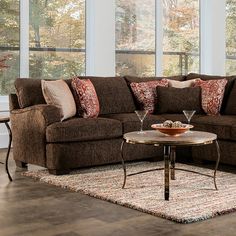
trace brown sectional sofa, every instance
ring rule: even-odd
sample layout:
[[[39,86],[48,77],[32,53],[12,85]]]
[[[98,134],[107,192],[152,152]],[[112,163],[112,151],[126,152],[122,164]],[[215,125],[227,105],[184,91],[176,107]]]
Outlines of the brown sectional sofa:
[[[156,77],[141,78],[128,76],[126,77],[84,77],[90,79],[94,85],[97,93],[100,105],[100,114],[98,118],[89,118],[87,119],[76,117],[61,122],[59,109],[51,105],[46,105],[42,93],[40,80],[34,79],[17,79],[15,83],[17,94],[10,95],[11,121],[13,136],[13,153],[16,165],[22,167],[29,163],[45,167],[49,169],[50,173],[57,174],[64,174],[75,168],[106,164],[120,162],[120,147],[122,139],[122,135],[127,132],[138,130],[140,126],[140,122],[134,112],[138,107],[128,85],[132,82],[137,82],[161,79]],[[236,103],[235,99],[236,91],[235,77],[226,77],[229,81],[226,89],[223,103],[221,116],[207,116],[203,114],[193,116],[192,122],[196,130],[200,130],[213,132],[218,135],[222,155],[221,162],[223,163],[236,165]],[[162,160],[162,148],[145,145],[126,145],[124,152],[125,160],[137,160],[147,158],[154,158],[157,160]],[[177,151],[177,156],[187,155],[187,158],[210,160],[215,160],[215,148],[211,145],[201,147],[188,148],[188,152],[181,150]],[[144,129],[150,129],[151,124],[164,121],[167,119],[185,121],[183,114],[162,114],[158,115],[148,115],[144,123]],[[169,78],[181,81],[195,78],[208,79],[217,79],[222,77],[210,76],[195,74],[190,74],[186,76],[177,76]],[[72,80],[67,80],[69,87]]]

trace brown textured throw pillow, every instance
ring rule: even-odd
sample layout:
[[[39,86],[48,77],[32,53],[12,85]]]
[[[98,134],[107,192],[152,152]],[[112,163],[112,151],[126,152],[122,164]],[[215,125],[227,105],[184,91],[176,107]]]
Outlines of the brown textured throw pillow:
[[[196,113],[203,113],[201,106],[201,90],[199,87],[193,88],[192,87],[186,88],[163,87],[157,87],[157,97],[158,101],[157,108],[157,112],[158,114],[169,113],[182,113],[184,109],[185,110],[196,110]]]

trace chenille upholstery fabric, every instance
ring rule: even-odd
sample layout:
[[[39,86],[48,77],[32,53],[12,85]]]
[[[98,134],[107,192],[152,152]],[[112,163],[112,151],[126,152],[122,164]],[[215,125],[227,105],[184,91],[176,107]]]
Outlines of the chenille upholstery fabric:
[[[140,129],[140,121],[135,113],[125,113],[121,114],[115,114],[103,115],[103,117],[104,117],[120,121],[122,123],[123,129],[123,133],[124,133],[141,130]],[[161,116],[148,114],[144,120],[143,127],[144,130],[149,130],[151,129],[151,125],[157,123],[161,123],[165,121],[166,120],[162,117]]]
[[[231,139],[235,141],[236,141],[236,122],[234,122],[231,129]]]
[[[224,114],[229,115],[236,115],[236,83],[235,80],[231,91],[230,92],[227,103],[224,110]]]
[[[59,109],[53,106],[46,105],[42,93],[40,80],[32,79],[24,80],[20,79],[16,81],[17,87],[20,89],[17,100],[15,95],[10,95],[11,123],[13,135],[13,149],[14,159],[25,163],[34,164],[46,167],[51,170],[63,170],[60,173],[67,169],[105,164],[116,162],[120,163],[120,148],[123,133],[140,129],[140,123],[134,111],[137,108],[129,86],[129,81],[125,82],[124,78],[83,77],[91,79],[99,98],[102,109],[99,119],[113,119],[112,125],[107,123],[98,123],[98,129],[104,124],[107,133],[103,132],[103,137],[99,135],[99,141],[94,136],[98,131],[94,128],[96,121],[76,126],[79,127],[68,136],[66,131],[58,127],[68,122],[72,122],[70,126],[74,126],[75,118],[60,122],[60,113]],[[236,125],[235,116],[225,115],[215,117],[197,114],[193,116],[191,123],[195,126],[194,130],[201,130],[213,132],[218,135],[221,152],[221,163],[226,163],[236,165]],[[139,145],[125,144],[125,159],[130,160],[144,159],[152,156],[158,160],[163,160],[163,148],[150,145]],[[199,147],[178,148],[177,153],[181,158],[192,159],[215,160],[215,145],[207,145]],[[158,115],[148,116],[144,121],[144,129],[150,129],[151,123],[160,123],[168,119],[186,122],[186,119],[183,114],[162,114]],[[215,79],[216,77],[195,74],[191,74],[186,77],[192,79],[198,78]],[[142,78],[134,77],[130,82],[140,82],[153,80],[153,78]],[[53,127],[54,124],[56,129],[51,129],[52,132],[46,131],[48,127]],[[71,80],[66,80],[66,82],[71,90]],[[20,109],[20,102],[28,108]],[[233,102],[227,111],[231,111],[234,107]],[[107,132],[109,126],[114,128],[114,130]],[[183,80],[184,76],[178,76],[179,80]],[[76,141],[78,137],[78,132],[80,139],[85,141]],[[88,132],[88,136],[81,132]],[[58,141],[63,139],[72,141]],[[89,141],[90,135],[94,138]],[[51,142],[47,141],[50,135]],[[233,91],[231,86],[229,91]],[[223,109],[225,105],[222,105],[222,111]],[[234,100],[236,96],[232,96]]]
[[[180,81],[184,81],[185,77],[180,75],[181,76],[176,76],[160,77],[147,77],[131,76],[126,76],[124,77],[126,80],[128,84],[129,85],[131,84],[129,83],[135,82],[140,83],[138,82],[143,82],[152,81],[164,79],[173,80]]]
[[[195,88],[189,87],[190,88],[185,88],[163,87],[158,87],[156,88],[157,92],[157,99],[156,110],[158,114],[169,113],[175,113],[173,114],[182,113],[184,109],[185,110],[196,110],[196,113],[203,113],[201,106],[201,90],[199,87]]]
[[[43,166],[46,166],[46,149],[45,145],[46,127],[52,123],[60,121],[60,109],[54,106],[45,104],[43,105],[37,105],[29,107],[22,109],[18,109],[12,110],[10,114],[11,126],[13,137],[13,141],[14,145],[13,152],[14,158],[21,162],[35,164]]]
[[[120,77],[89,77],[91,76],[82,77],[78,76],[79,79],[90,79],[94,86],[99,100],[100,110],[100,114],[124,113],[130,112],[134,112],[135,108],[135,105],[133,100],[131,91],[130,91],[126,82],[124,78]]]
[[[219,140],[220,151],[221,153],[221,158],[220,163],[222,163],[232,165],[236,165],[235,157],[236,155],[236,142],[231,141],[227,140]],[[201,146],[196,147],[192,147],[192,156],[193,160],[202,161],[208,160],[209,161],[213,161],[215,162],[217,158],[217,154],[215,142],[214,144]]]
[[[16,94],[10,94],[9,97],[9,107],[10,111],[14,109],[20,109],[19,103],[18,102],[18,98]]]
[[[104,118],[72,118],[62,122],[56,122],[48,126],[46,130],[46,138],[47,142],[72,142],[81,141],[98,140],[114,138],[121,137],[122,135],[122,124],[117,120],[110,119]]]
[[[17,95],[20,108],[23,108],[39,104],[44,104],[46,103],[42,92],[41,85],[41,80],[37,79],[23,78],[17,78],[15,82],[16,93]],[[30,93],[30,97],[29,95]]]
[[[218,139],[227,140],[236,140],[236,133],[233,131],[235,130],[234,128],[236,124],[236,116],[231,116],[225,115],[223,116],[203,116],[199,117],[193,121],[194,129],[196,130],[210,132],[217,134],[218,138]]]
[[[81,142],[59,143],[55,143],[47,144],[47,169],[67,169],[99,165],[110,163],[121,163],[121,157],[120,150],[122,139],[114,139],[94,141]],[[124,149],[124,156],[125,160],[135,160],[142,159],[150,157],[159,160],[163,159],[162,154],[163,156],[162,148],[149,145],[139,145],[125,144]]]

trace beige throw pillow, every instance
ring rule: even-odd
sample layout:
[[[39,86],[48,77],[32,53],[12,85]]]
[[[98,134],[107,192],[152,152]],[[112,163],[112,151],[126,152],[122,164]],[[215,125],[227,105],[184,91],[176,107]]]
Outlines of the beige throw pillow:
[[[61,110],[61,121],[74,116],[76,115],[76,105],[73,96],[69,87],[66,82],[62,80],[48,81],[42,80],[41,82],[42,90],[45,100],[47,104],[54,105],[60,108]]]
[[[194,79],[190,80],[184,81],[168,80],[168,86],[170,87],[179,88],[183,88],[192,87],[194,84],[196,80],[197,79]]]

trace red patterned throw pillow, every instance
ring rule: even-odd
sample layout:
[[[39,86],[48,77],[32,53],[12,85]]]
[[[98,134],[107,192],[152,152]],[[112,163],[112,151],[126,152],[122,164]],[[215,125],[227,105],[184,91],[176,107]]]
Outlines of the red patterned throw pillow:
[[[157,103],[157,95],[156,88],[157,86],[168,87],[168,81],[167,79],[163,79],[161,80],[150,81],[144,82],[140,82],[138,83],[134,82],[130,84],[132,90],[136,98],[142,109],[146,110],[151,114],[154,112],[156,103]]]
[[[219,115],[221,107],[225,89],[226,83],[227,85],[227,79],[211,80],[204,81],[200,79],[197,79],[195,82],[194,87],[200,86],[202,91],[202,107],[206,114],[211,115]]]
[[[89,79],[84,79],[82,80],[78,78],[73,78],[72,81],[72,86],[75,92],[75,99],[77,107],[77,113],[84,118],[94,118],[98,117],[100,109],[99,105],[99,101],[94,87],[92,83]]]

